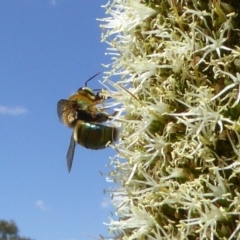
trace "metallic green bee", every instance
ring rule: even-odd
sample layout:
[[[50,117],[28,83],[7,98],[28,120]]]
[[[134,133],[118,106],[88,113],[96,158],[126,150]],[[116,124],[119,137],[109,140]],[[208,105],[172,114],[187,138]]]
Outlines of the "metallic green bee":
[[[67,162],[68,170],[70,173],[72,165],[76,143],[77,143],[86,148],[94,150],[102,149],[106,148],[107,144],[115,142],[118,134],[117,130],[114,126],[110,126],[101,124],[109,119],[111,115],[100,111],[96,106],[98,103],[103,103],[105,99],[101,97],[99,93],[95,94],[90,88],[88,88],[85,83],[85,87],[78,90],[76,94],[72,95],[68,100],[63,99],[58,102],[57,106],[57,110],[58,116],[63,123],[67,126],[73,128],[73,133],[71,137],[70,144],[67,154]],[[94,77],[93,75],[86,83]]]

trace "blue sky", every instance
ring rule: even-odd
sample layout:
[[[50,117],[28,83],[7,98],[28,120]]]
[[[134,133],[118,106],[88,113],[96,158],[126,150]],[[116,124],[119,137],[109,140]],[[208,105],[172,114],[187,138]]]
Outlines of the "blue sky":
[[[72,171],[68,173],[65,159],[72,131],[59,122],[56,111],[57,101],[63,98],[67,98],[80,87],[84,85],[85,81],[97,72],[104,72],[101,64],[111,62],[105,55],[107,45],[100,42],[101,31],[96,18],[104,17],[105,12],[102,6],[106,1],[70,0],[2,0],[0,4],[0,123],[1,128],[0,141],[0,219],[9,220],[15,220],[20,229],[20,235],[30,237],[37,240],[80,240],[91,239],[83,234],[87,233],[94,236],[102,235],[107,236],[107,229],[101,222],[107,222],[111,210],[109,196],[103,194],[103,189],[108,189],[110,185],[106,181],[99,173],[99,171],[108,173],[109,169],[104,166],[109,163],[109,156],[116,155],[112,149],[93,151],[77,146]],[[101,86],[98,82],[102,75],[100,75],[89,83],[89,87],[100,88]]]

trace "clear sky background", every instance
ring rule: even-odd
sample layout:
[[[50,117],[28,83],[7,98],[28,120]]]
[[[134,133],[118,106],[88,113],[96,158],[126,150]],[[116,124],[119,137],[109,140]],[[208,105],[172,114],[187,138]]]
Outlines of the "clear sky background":
[[[110,184],[99,174],[99,170],[108,174],[109,169],[104,166],[109,163],[109,156],[116,155],[112,149],[93,151],[77,146],[72,171],[68,174],[66,162],[66,155],[72,131],[59,122],[56,109],[57,101],[63,98],[67,98],[80,87],[84,85],[85,81],[97,72],[104,72],[101,64],[111,62],[105,55],[107,45],[100,42],[101,31],[97,19],[105,16],[105,10],[100,7],[108,1],[70,0],[0,0],[0,6],[0,170],[0,219],[15,221],[20,229],[20,236],[30,237],[37,240],[88,240],[93,238],[85,236],[84,232],[94,236],[107,236],[107,229],[102,223],[108,221],[111,209],[109,196],[103,194],[103,189],[108,189]],[[89,87],[100,88],[101,74],[89,83]]]

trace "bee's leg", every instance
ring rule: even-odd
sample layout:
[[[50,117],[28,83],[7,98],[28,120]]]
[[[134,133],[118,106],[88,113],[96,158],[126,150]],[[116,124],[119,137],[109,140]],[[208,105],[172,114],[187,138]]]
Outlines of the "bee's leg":
[[[106,113],[100,112],[99,113],[98,112],[94,118],[94,121],[99,122],[103,122],[108,120],[110,115]]]
[[[102,101],[107,100],[105,99],[109,99],[112,97],[107,96],[107,97],[102,94],[100,90],[99,92],[97,92],[95,96],[97,101],[101,102]]]

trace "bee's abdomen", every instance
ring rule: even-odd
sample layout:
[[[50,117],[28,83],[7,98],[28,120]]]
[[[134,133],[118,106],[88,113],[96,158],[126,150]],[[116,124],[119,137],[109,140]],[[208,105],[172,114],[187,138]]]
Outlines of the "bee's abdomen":
[[[87,148],[94,150],[102,149],[106,147],[106,144],[110,142],[111,143],[115,141],[117,137],[117,129],[114,127],[99,124],[95,123],[88,123],[80,121],[78,121],[74,129],[74,137],[75,141],[84,147]]]

